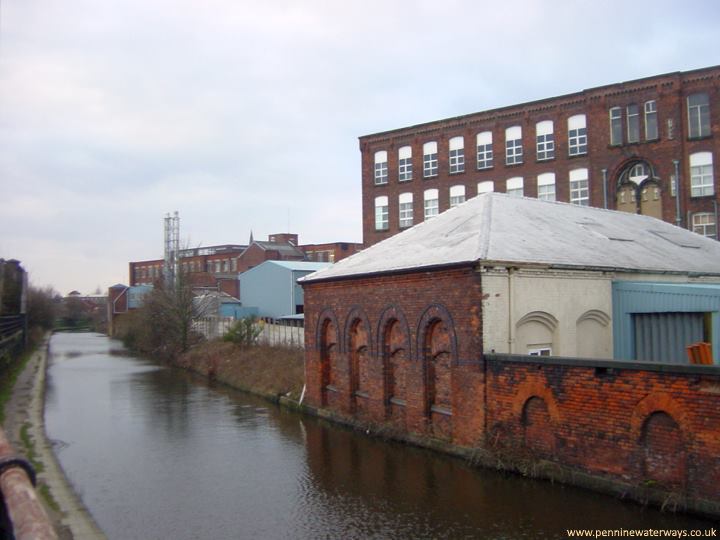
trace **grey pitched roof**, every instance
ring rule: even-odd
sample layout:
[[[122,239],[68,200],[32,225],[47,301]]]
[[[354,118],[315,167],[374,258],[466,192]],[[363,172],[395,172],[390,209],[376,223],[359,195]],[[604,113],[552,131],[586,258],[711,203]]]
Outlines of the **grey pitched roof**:
[[[481,195],[335,264],[303,278],[303,282],[467,263],[482,262],[533,264],[584,269],[599,269],[659,273],[671,272],[720,276],[720,243],[652,217],[530,198],[514,197],[499,193],[488,193]]]
[[[304,253],[300,249],[293,245],[289,243],[284,243],[265,241],[255,241],[254,244],[259,246],[262,250],[274,250],[284,256],[304,257]]]

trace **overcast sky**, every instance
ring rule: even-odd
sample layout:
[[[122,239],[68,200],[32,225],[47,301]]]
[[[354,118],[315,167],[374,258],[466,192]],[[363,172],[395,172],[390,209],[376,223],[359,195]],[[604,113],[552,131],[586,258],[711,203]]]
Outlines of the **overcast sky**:
[[[162,257],[164,213],[179,210],[182,242],[191,246],[247,242],[251,228],[256,240],[286,230],[299,233],[301,243],[362,240],[359,136],[380,131],[657,74],[720,64],[720,2],[666,1],[385,1],[101,0],[0,0],[0,257],[20,259],[37,286],[51,285],[64,294],[74,289],[86,293],[127,281],[128,261]]]

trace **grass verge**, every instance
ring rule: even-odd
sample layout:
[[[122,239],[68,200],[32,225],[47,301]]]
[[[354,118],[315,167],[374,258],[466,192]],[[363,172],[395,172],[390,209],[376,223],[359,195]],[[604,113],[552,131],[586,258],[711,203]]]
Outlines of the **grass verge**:
[[[26,351],[16,361],[9,364],[0,378],[0,425],[4,425],[5,421],[5,406],[11,398],[13,389],[19,375],[23,370],[35,349]]]

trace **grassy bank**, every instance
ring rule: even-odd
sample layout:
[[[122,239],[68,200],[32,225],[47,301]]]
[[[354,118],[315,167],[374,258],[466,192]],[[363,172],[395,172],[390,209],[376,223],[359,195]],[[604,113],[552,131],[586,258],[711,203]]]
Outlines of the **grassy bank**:
[[[304,350],[262,345],[243,347],[228,342],[214,341],[200,344],[178,357],[173,363],[178,366],[198,373],[233,387],[275,399],[284,396],[298,400],[304,383]]]

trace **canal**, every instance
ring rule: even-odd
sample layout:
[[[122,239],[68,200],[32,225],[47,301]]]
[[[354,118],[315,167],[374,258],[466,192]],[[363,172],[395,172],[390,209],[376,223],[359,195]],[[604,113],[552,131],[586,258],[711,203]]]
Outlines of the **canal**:
[[[463,461],[408,446],[382,441],[280,408],[265,401],[129,355],[120,344],[100,334],[54,334],[50,347],[45,416],[47,433],[74,488],[109,539],[182,539],[454,538],[530,539],[567,537],[567,528],[602,529],[621,528],[709,529],[713,522],[663,513],[579,489],[471,468]]]

